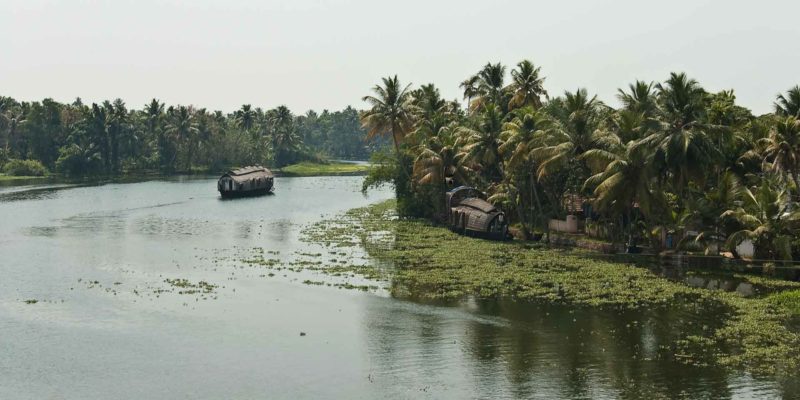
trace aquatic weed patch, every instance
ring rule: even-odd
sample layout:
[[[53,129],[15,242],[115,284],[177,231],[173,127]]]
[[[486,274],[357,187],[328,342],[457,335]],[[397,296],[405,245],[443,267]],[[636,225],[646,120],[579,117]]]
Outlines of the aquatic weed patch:
[[[470,295],[484,298],[503,297],[553,303],[624,310],[647,309],[681,310],[687,317],[677,327],[672,342],[663,349],[678,361],[695,365],[714,364],[764,373],[795,375],[800,362],[800,335],[787,326],[790,313],[776,298],[745,298],[737,294],[691,287],[659,276],[645,268],[589,257],[582,251],[553,249],[527,243],[490,241],[461,236],[426,221],[397,219],[393,200],[371,206],[352,210],[335,219],[320,222],[303,231],[305,240],[329,246],[350,246],[360,241],[370,255],[394,266],[383,272],[389,274],[390,290],[394,296],[424,299],[459,299]],[[763,277],[738,277],[778,291],[797,287],[797,284]]]
[[[218,286],[205,281],[201,281],[194,283],[186,279],[180,278],[172,279],[168,278],[163,281],[173,287],[178,289],[178,294],[210,294],[214,292]]]

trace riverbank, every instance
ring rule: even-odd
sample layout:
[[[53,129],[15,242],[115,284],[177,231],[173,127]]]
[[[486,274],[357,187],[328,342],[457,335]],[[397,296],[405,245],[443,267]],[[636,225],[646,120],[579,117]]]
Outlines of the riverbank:
[[[330,176],[353,175],[359,175],[366,174],[369,169],[369,164],[336,162],[322,163],[302,162],[281,168],[276,171],[281,175],[286,176]]]
[[[0,183],[7,182],[23,181],[38,180],[43,180],[49,178],[48,176],[16,176],[10,175],[0,174]]]
[[[0,174],[0,184],[32,183],[37,181],[74,182],[136,182],[146,180],[181,176],[200,177],[219,176],[221,172],[217,173],[199,169],[193,169],[188,171],[178,171],[171,173],[166,173],[154,170],[144,170],[127,172],[115,175],[77,176],[66,176],[58,174],[52,174],[44,176],[17,176]],[[272,170],[279,176],[294,177],[327,176],[345,176],[364,175],[369,171],[369,165],[365,163],[335,162],[326,163],[303,162]]]
[[[368,207],[352,210],[341,218],[321,222],[307,231],[308,239],[336,247],[346,247],[362,243],[372,257],[394,266],[389,272],[390,290],[395,297],[420,299],[509,298],[518,300],[620,310],[645,309],[677,310],[697,317],[681,319],[674,325],[672,342],[659,344],[658,355],[691,365],[717,365],[755,372],[794,376],[800,364],[800,335],[791,326],[797,296],[782,293],[797,293],[800,283],[780,280],[759,276],[738,274],[737,278],[763,289],[764,294],[746,298],[735,292],[697,288],[659,276],[647,269],[601,259],[597,254],[584,251],[552,249],[538,244],[515,242],[495,242],[461,236],[422,220],[400,220],[396,218],[393,200]],[[715,320],[701,318],[710,310],[714,310]]]

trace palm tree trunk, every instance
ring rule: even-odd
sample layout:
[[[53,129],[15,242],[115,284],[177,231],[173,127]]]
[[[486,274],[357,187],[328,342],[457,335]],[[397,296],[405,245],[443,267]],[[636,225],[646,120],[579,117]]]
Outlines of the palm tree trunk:
[[[522,209],[517,199],[518,195],[517,191],[513,191],[513,198],[512,202],[516,211],[522,227],[522,240],[528,240],[529,236],[529,231],[523,214]]]
[[[535,179],[533,174],[531,174],[530,177],[532,191],[537,207],[537,212],[534,218],[534,222],[540,219],[543,213],[543,209],[542,206],[537,187],[536,188],[537,183]],[[549,224],[545,224],[545,228],[546,230]]]

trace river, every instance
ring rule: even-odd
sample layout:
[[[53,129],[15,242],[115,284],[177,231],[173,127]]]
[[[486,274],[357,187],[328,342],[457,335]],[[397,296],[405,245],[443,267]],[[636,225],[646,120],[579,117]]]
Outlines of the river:
[[[70,399],[441,398],[788,398],[800,395],[797,384],[714,367],[692,367],[654,356],[673,319],[686,317],[676,312],[620,312],[493,300],[468,299],[447,304],[393,299],[384,289],[348,290],[336,286],[336,282],[364,283],[357,277],[332,277],[309,271],[276,270],[272,272],[242,264],[240,255],[259,250],[284,263],[306,254],[319,253],[326,262],[338,262],[326,248],[301,241],[303,226],[392,196],[389,188],[360,194],[361,177],[277,178],[274,196],[222,201],[215,191],[215,178],[176,178],[143,182],[82,185],[43,183],[0,187],[0,399]],[[369,260],[361,248],[353,248],[343,257]],[[303,284],[310,280],[327,284]]]

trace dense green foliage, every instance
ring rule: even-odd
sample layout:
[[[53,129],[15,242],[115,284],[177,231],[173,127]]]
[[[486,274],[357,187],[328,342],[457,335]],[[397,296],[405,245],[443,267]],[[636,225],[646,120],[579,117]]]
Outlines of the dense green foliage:
[[[9,175],[16,176],[43,176],[47,174],[47,169],[39,162],[35,160],[12,160],[4,164],[3,172]]]
[[[442,218],[444,193],[450,184],[468,184],[483,190],[521,226],[521,233],[526,236],[532,231],[547,231],[547,220],[567,214],[566,198],[587,198],[593,225],[605,232],[608,240],[635,245],[642,242],[659,251],[667,232],[680,240],[682,248],[710,252],[735,249],[745,238],[754,241],[757,258],[787,260],[800,258],[800,242],[796,239],[800,226],[800,86],[776,97],[775,113],[759,116],[736,104],[733,90],[710,94],[684,73],[673,73],[661,83],[638,81],[619,91],[620,109],[611,108],[581,88],[551,98],[545,90],[542,71],[529,61],[523,61],[510,71],[511,83],[506,83],[506,66],[490,63],[461,84],[468,107],[464,109],[456,102],[444,101],[433,84],[415,88],[402,85],[397,77],[387,78],[373,89],[374,96],[364,97],[370,108],[361,115],[369,136],[390,135],[395,143],[394,155],[383,160],[394,165],[374,170],[364,187],[382,182],[395,183],[400,215]]]
[[[312,111],[296,117],[285,105],[266,111],[246,105],[230,114],[187,106],[168,106],[154,99],[139,110],[129,109],[121,99],[86,106],[79,99],[71,104],[64,104],[48,99],[38,102],[19,102],[9,97],[0,97],[0,165],[8,163],[15,173],[22,166],[37,162],[49,170],[69,175],[119,174],[141,171],[159,171],[164,172],[219,171],[241,165],[260,164],[280,167],[294,162],[327,158],[368,159],[374,148],[380,146],[381,141],[369,142],[364,140],[365,132],[361,127],[357,110],[349,107],[341,111],[316,113]]]

